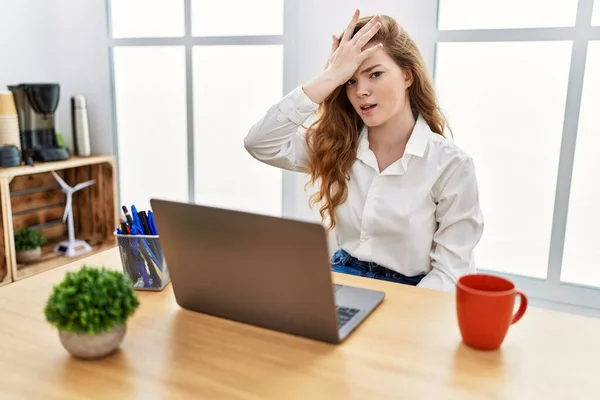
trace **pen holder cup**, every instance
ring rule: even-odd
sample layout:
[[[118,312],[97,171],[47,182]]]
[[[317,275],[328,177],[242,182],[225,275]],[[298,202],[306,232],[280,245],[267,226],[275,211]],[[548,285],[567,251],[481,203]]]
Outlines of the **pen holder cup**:
[[[159,236],[149,235],[126,235],[115,233],[119,248],[124,274],[131,279],[135,290],[160,291],[170,282],[170,278],[169,273],[159,238]]]

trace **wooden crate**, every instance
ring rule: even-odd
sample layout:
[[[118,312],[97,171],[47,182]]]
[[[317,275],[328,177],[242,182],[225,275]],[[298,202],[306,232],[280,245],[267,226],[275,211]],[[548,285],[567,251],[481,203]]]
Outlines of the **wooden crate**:
[[[9,279],[16,281],[110,248],[117,245],[113,234],[118,218],[115,200],[116,190],[116,172],[113,156],[93,156],[91,157],[76,157],[61,162],[40,163],[33,167],[19,167],[7,169],[0,172],[0,178],[2,182],[3,214],[10,217],[3,218],[4,230],[3,240],[7,243],[4,247],[6,255],[4,259],[10,271]],[[95,184],[73,193],[73,205],[75,236],[88,242],[93,248],[93,252],[77,257],[66,257],[54,252],[54,248],[59,241],[67,239],[67,223],[62,221],[67,197],[50,171],[54,171],[71,186],[91,179],[95,180]],[[36,262],[23,264],[17,262],[14,247],[14,232],[24,228],[39,229],[49,241],[42,249],[42,258]]]
[[[10,262],[11,249],[10,248],[10,242],[5,239],[5,235],[1,233],[0,238],[0,286],[2,286],[12,282],[13,281],[12,274],[12,270]],[[9,218],[5,218],[5,214],[4,212],[5,206],[4,201],[4,196],[2,196],[2,203],[0,211],[0,217],[2,221],[0,228],[6,233],[9,229]],[[4,192],[3,184],[2,180],[0,180],[0,190]]]

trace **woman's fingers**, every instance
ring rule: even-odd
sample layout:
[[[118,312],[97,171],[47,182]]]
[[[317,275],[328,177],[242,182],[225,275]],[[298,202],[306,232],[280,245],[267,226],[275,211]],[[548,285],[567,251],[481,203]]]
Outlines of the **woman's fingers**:
[[[377,51],[384,47],[382,43],[380,43],[376,45],[369,48],[370,49],[365,50],[361,53],[360,58],[361,62],[365,60],[372,55]]]
[[[344,41],[350,41],[351,38],[354,31],[354,28],[358,20],[360,12],[357,8],[353,15],[351,20],[348,25],[343,35],[341,40]]]
[[[334,51],[338,48],[340,39],[335,35],[332,35],[332,40],[331,53],[336,52]]]
[[[362,47],[368,43],[374,36],[381,27],[381,23],[377,22],[365,33],[359,38],[358,38],[356,43],[358,47],[362,49]]]
[[[332,42],[330,55],[325,64],[325,70],[330,65],[333,55],[339,46],[339,42],[340,40],[334,33],[332,36]]]
[[[380,17],[377,15],[372,18],[353,36],[352,41],[355,45],[362,41],[364,37],[370,34],[372,30],[378,23],[380,27]],[[374,35],[371,35],[360,47],[368,42],[368,40]]]

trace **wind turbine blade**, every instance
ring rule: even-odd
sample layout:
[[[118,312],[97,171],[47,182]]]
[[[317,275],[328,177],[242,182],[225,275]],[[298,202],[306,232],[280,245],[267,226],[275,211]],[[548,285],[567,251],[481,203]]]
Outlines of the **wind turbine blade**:
[[[65,204],[65,209],[63,217],[63,222],[66,222],[66,220],[71,208],[72,199],[72,195],[70,193],[65,197],[67,197],[66,206]]]
[[[69,185],[54,171],[50,171],[63,189],[71,189]]]
[[[78,184],[74,186],[73,191],[77,191],[86,187],[93,185],[95,182],[95,180],[92,180],[84,182]]]

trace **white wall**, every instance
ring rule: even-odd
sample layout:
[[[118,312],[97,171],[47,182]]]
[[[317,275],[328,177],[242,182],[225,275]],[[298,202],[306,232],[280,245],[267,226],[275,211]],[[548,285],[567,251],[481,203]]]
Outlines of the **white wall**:
[[[287,37],[286,44],[289,57],[286,58],[286,75],[284,89],[288,91],[310,79],[321,71],[329,54],[332,34],[339,34],[344,30],[357,7],[361,12],[361,16],[380,14],[387,14],[395,18],[411,35],[420,47],[423,57],[431,70],[434,63],[437,0],[371,0],[367,1],[351,0],[293,0],[285,5],[293,4],[291,9],[286,10],[285,28]],[[304,189],[307,177],[302,174],[284,173],[283,214],[294,218],[318,220],[318,209],[311,211],[308,205],[308,196]]]
[[[98,153],[113,153],[111,118],[109,63],[106,33],[106,13],[104,0],[0,0],[0,90],[5,90],[8,84],[44,82],[58,82],[61,86],[61,95],[57,115],[57,129],[62,133],[67,145],[71,147],[72,141],[70,114],[70,97],[79,92],[87,97],[90,126],[92,151]]]
[[[52,22],[54,43],[53,54],[60,80],[62,93],[61,107],[58,113],[58,123],[61,130],[68,133],[69,143],[71,143],[70,97],[75,94],[86,95],[90,129],[91,152],[107,154],[113,154],[112,117],[110,91],[110,74],[109,51],[107,43],[106,6],[105,0],[45,0],[52,4],[48,15]]]
[[[54,66],[54,61],[51,56],[52,53],[49,46],[52,30],[51,25],[47,23],[46,18],[50,7],[48,2],[40,0],[23,0],[19,1],[5,0],[0,0],[0,90],[7,90],[7,85],[17,84],[24,81],[53,81],[58,79]]]

